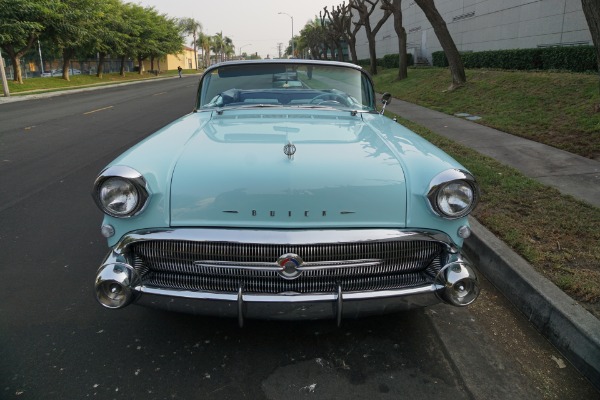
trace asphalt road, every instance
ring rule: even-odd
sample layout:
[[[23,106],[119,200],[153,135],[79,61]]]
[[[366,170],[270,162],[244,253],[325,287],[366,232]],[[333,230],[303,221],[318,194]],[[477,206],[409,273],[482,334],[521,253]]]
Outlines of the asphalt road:
[[[101,215],[89,195],[95,175],[115,156],[150,133],[191,110],[198,77],[186,77],[0,105],[0,399],[294,399],[298,398],[405,399],[592,399],[600,396],[494,289],[486,285],[480,300],[473,307],[458,309],[443,305],[389,316],[345,321],[339,329],[333,321],[281,323],[250,321],[240,330],[235,320],[197,317],[163,312],[134,306],[118,311],[104,310],[93,298],[93,277],[107,249],[99,230]]]

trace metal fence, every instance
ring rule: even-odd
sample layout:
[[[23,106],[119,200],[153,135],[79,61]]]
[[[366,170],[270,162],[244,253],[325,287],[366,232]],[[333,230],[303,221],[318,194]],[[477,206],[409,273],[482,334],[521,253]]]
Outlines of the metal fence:
[[[44,60],[43,72],[38,58],[21,58],[21,73],[23,79],[33,78],[42,76],[62,76],[63,60]],[[76,60],[69,63],[69,71],[71,75],[77,75],[81,74],[94,75],[98,72],[99,60]],[[108,59],[103,62],[103,73],[116,73],[120,72],[121,64],[121,59]],[[3,57],[5,66],[6,77],[10,80],[14,79],[14,70],[10,59]],[[134,71],[134,62],[130,59],[126,59],[124,65],[126,73]]]

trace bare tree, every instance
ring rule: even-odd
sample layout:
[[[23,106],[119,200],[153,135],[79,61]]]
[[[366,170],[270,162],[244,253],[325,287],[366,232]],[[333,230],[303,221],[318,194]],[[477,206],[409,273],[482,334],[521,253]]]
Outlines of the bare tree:
[[[325,6],[320,14],[321,25],[324,29],[325,37],[328,44],[331,49],[335,49],[337,53],[337,59],[340,61],[344,61],[343,54],[343,49],[341,44],[341,40],[344,36],[344,28],[340,24],[341,21],[333,19],[332,15]],[[332,59],[335,58],[332,53]]]
[[[415,0],[416,4],[420,7],[431,24],[438,39],[447,58],[452,76],[452,84],[449,89],[453,89],[461,86],[466,83],[466,77],[461,57],[455,44],[449,32],[446,24],[436,7],[433,0]]]
[[[351,57],[352,62],[356,64],[358,63],[358,60],[356,52],[356,36],[360,29],[361,25],[352,23],[353,16],[352,9],[349,3],[347,6],[344,1],[341,6],[338,5],[336,9],[332,13],[333,18],[343,20],[342,26],[344,27],[344,36],[347,42]]]
[[[398,80],[406,79],[408,75],[407,37],[406,31],[402,23],[402,19],[401,0],[382,0],[382,9],[390,11],[394,18],[394,28],[398,38],[398,45],[399,61]]]
[[[599,73],[600,73],[600,0],[581,0],[583,9],[592,38],[596,51],[597,61]]]
[[[374,27],[371,26],[370,18],[378,3],[378,1],[366,0],[351,0],[349,3],[350,7],[356,9],[359,15],[359,21],[355,23],[364,26],[369,46],[370,62],[370,71],[372,75],[377,75],[376,54],[376,45],[375,36],[391,14],[391,12],[387,10],[383,10],[384,14]]]

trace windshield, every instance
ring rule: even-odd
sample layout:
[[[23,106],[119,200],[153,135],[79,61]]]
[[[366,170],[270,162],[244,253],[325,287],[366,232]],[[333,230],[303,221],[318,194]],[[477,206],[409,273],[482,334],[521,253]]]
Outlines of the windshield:
[[[357,111],[371,111],[375,109],[371,82],[360,70],[339,64],[313,63],[241,63],[218,66],[206,74],[201,81],[199,104],[201,109],[219,108],[286,107],[309,108],[326,108],[347,109]]]

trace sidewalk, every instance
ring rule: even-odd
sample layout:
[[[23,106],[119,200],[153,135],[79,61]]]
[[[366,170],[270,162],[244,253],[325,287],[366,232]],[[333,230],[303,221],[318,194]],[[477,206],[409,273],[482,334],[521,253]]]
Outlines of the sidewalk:
[[[522,172],[526,176],[533,178],[545,184],[556,188],[563,193],[567,194],[600,208],[600,162],[586,158],[533,141],[515,136],[463,119],[395,99],[385,109],[443,136],[495,159]]]
[[[465,242],[465,250],[481,273],[512,302],[547,339],[585,376],[600,390],[600,321],[543,276],[477,221],[472,219],[473,236]],[[600,162],[576,155],[542,144],[508,134],[465,119],[445,114],[393,98],[391,103],[386,106],[386,110],[427,128],[435,133],[478,151],[520,171],[525,175],[555,188],[564,193],[600,208]]]

